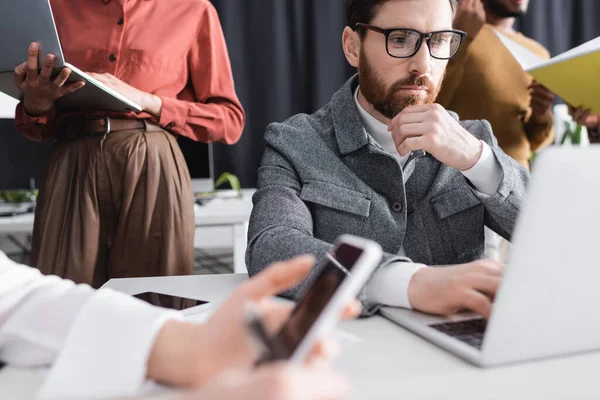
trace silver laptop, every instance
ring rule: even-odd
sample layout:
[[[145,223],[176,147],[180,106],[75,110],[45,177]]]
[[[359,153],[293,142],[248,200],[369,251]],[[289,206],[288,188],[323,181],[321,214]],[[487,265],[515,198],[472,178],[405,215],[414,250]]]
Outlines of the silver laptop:
[[[473,315],[459,315],[448,318],[439,318],[408,310],[389,308],[382,309],[382,314],[387,318],[476,365],[488,366],[590,351],[600,349],[600,146],[584,149],[577,148],[551,149],[542,152],[535,161],[531,185],[519,216],[503,281],[496,298],[491,317],[487,323]]]
[[[119,93],[109,88],[74,66],[65,61],[55,25],[49,0],[2,0],[2,10],[0,14],[0,35],[3,39],[0,44],[0,91],[19,100],[21,94],[14,82],[14,68],[27,59],[27,51],[31,42],[38,42],[40,46],[40,67],[47,54],[54,54],[57,58],[55,75],[64,67],[71,69],[72,73],[69,82],[83,80],[87,82],[83,88],[60,99],[58,103],[61,108],[79,110],[101,110],[121,112],[142,111],[140,106]]]

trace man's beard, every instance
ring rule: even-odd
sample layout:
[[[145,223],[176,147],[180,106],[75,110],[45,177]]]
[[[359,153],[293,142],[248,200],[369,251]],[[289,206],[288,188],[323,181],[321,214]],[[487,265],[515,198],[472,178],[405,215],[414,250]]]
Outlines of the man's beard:
[[[525,13],[521,10],[517,11],[512,11],[508,9],[505,5],[496,0],[484,0],[484,4],[487,11],[496,16],[500,18],[513,18],[522,16]]]
[[[433,83],[426,77],[420,77],[412,76],[400,80],[395,83],[387,90],[385,84],[376,76],[377,75],[363,52],[359,67],[359,78],[360,90],[367,101],[380,113],[385,117],[391,120],[408,106],[434,103],[442,86],[435,87]],[[398,90],[407,86],[416,86],[425,87],[428,89],[425,96],[415,95],[404,95]]]

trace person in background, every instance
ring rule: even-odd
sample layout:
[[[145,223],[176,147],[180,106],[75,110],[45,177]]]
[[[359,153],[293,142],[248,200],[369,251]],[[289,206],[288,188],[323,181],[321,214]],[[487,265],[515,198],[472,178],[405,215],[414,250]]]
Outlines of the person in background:
[[[271,333],[276,332],[290,314],[291,306],[268,300],[272,296],[296,284],[308,274],[314,262],[313,257],[304,257],[274,265],[263,273],[241,285],[206,323],[200,325],[183,322],[180,313],[154,307],[130,296],[106,289],[96,291],[87,285],[78,285],[54,276],[44,276],[36,269],[14,263],[0,252],[0,362],[23,368],[52,366],[39,394],[40,399],[122,398],[136,395],[148,379],[171,385],[200,390],[189,399],[231,399],[235,398],[284,400],[289,399],[337,399],[347,393],[348,385],[345,379],[327,367],[327,361],[332,355],[332,343],[323,340],[316,346],[306,365],[294,367],[281,362],[256,369],[252,366],[261,356],[252,344],[244,313],[245,306],[252,304],[259,310],[266,329]],[[359,311],[357,302],[347,305],[345,317],[355,317]]]
[[[547,59],[551,56],[542,45],[514,30],[515,19],[527,11],[529,0],[460,0],[455,21],[455,28],[464,31],[467,35],[458,54],[449,62],[446,75],[438,99],[439,103],[446,108],[456,112],[464,119],[484,119],[490,122],[500,147],[523,166],[529,169],[529,159],[533,153],[552,143],[554,135],[552,107],[554,95],[547,89],[533,80],[521,67],[495,33],[499,32],[543,59]],[[503,261],[507,259],[510,243],[486,228],[486,256]]]
[[[141,106],[143,113],[117,113],[100,110],[69,112],[56,106],[56,100],[82,87],[82,82],[66,83],[71,71],[64,69],[55,79],[51,78],[57,56],[51,55],[39,61],[40,47],[36,42],[30,45],[27,61],[15,68],[15,82],[24,96],[16,111],[16,127],[23,135],[32,140],[55,140],[37,203],[32,245],[31,264],[46,274],[53,274],[98,288],[111,278],[191,274],[193,270],[194,211],[191,183],[186,164],[177,142],[179,134],[197,141],[233,143],[239,139],[245,123],[245,114],[235,92],[228,53],[217,13],[208,0],[92,0],[83,2],[76,0],[51,0],[50,2],[66,60]]]
[[[484,119],[489,121],[500,146],[505,152],[528,169],[531,154],[552,143],[554,136],[552,107],[554,96],[552,92],[533,80],[522,68],[496,34],[496,30],[543,59],[547,59],[551,56],[542,45],[514,30],[515,19],[527,12],[529,0],[460,0],[455,21],[455,28],[464,31],[467,35],[458,54],[449,62],[446,75],[438,99],[439,103],[446,108],[456,112],[464,119]]]
[[[585,109],[582,107],[577,107],[569,106],[569,112],[573,119],[576,123],[587,128],[590,143],[595,144],[600,143],[599,124],[600,117],[600,113],[592,113],[590,109]]]

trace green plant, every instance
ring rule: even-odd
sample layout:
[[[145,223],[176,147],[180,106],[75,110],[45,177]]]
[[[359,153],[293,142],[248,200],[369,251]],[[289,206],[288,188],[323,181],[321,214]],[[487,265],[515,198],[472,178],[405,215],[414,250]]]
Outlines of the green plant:
[[[564,135],[561,141],[561,145],[565,144],[568,139],[570,143],[574,145],[580,145],[582,142],[582,125],[575,125],[574,128],[572,122],[565,122],[565,126],[566,130]]]
[[[35,201],[38,194],[38,189],[32,191],[30,190],[10,190],[0,191],[0,200],[9,203],[18,203]]]
[[[234,190],[238,192],[239,195],[241,195],[241,185],[239,180],[235,175],[226,172],[221,175],[216,181],[214,186],[215,190],[219,188],[225,184],[225,183],[229,183],[230,187]]]

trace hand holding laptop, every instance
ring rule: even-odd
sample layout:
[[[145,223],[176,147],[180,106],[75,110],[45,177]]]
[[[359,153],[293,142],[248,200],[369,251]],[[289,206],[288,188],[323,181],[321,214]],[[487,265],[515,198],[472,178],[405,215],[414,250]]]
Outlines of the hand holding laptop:
[[[490,317],[492,304],[503,276],[504,265],[494,260],[479,260],[468,264],[439,268],[424,268],[416,272],[409,285],[409,299],[414,309],[427,313],[441,315],[452,315],[464,310],[474,311],[486,319]]]
[[[87,74],[106,86],[121,94],[132,101],[140,105],[144,111],[160,119],[162,108],[162,100],[157,96],[140,90],[126,83],[109,73],[100,74],[96,73],[89,73]]]
[[[86,83],[81,81],[65,84],[72,73],[68,68],[64,68],[54,80],[50,79],[56,63],[56,56],[52,55],[48,55],[45,60],[40,73],[38,73],[39,44],[35,43],[31,43],[29,47],[27,61],[17,66],[14,71],[15,83],[24,95],[24,106],[27,113],[32,116],[41,115],[51,110],[54,106],[56,100],[83,87]]]

